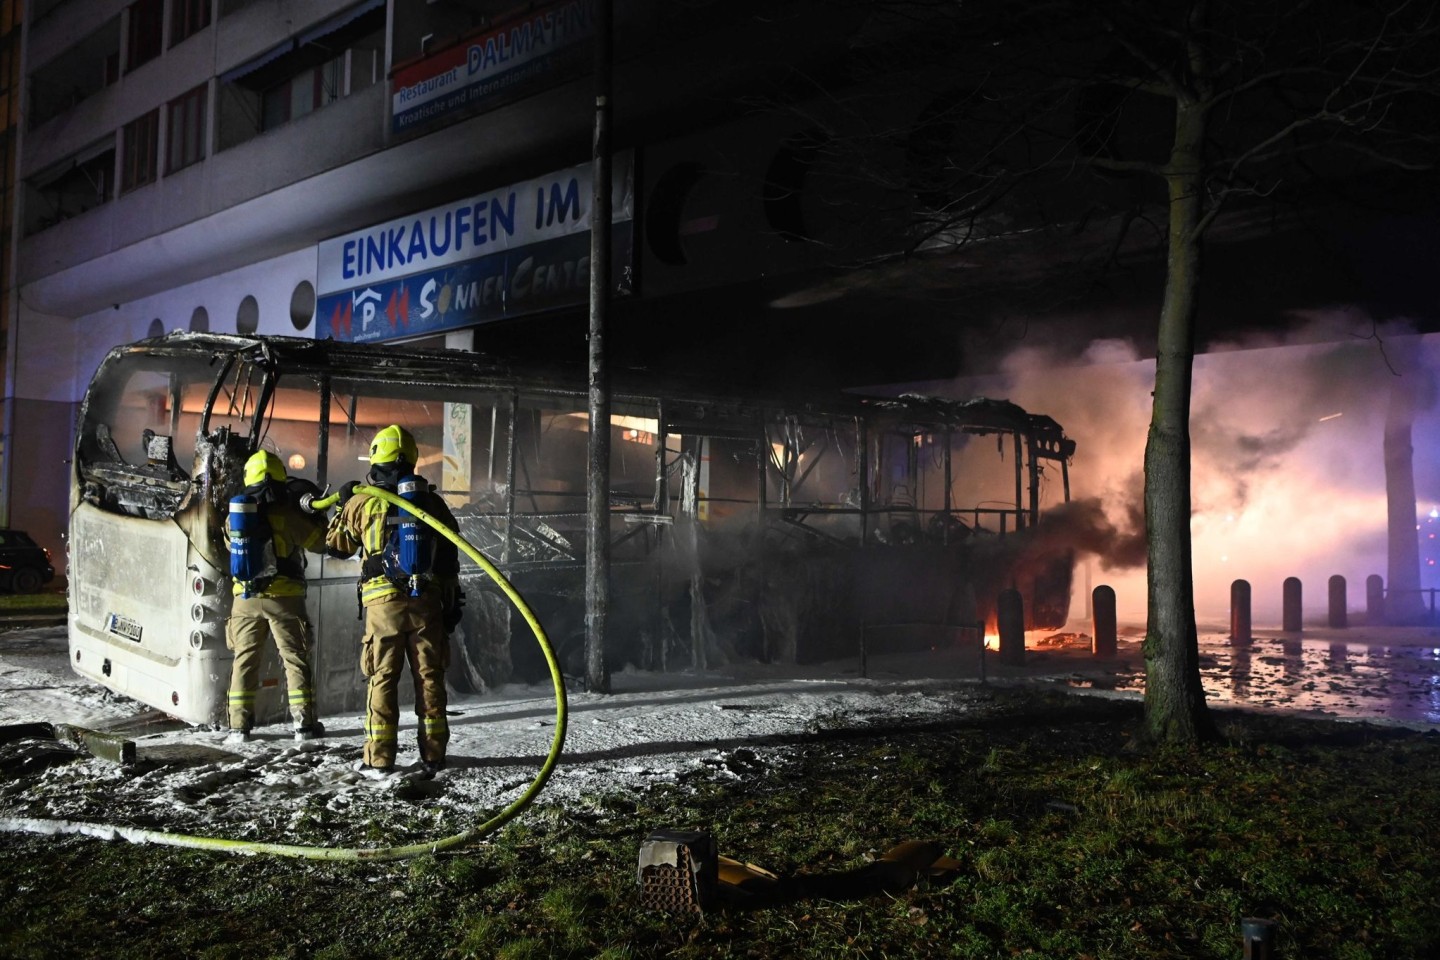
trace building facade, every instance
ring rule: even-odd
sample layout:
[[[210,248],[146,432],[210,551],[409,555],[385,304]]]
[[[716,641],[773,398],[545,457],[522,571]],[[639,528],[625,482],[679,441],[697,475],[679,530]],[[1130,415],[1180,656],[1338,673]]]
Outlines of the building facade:
[[[4,207],[16,241],[7,258],[9,329],[4,440],[5,509],[63,564],[72,425],[91,373],[114,345],[179,329],[362,339],[429,340],[454,347],[563,350],[583,357],[596,3],[590,0],[516,4],[511,0],[31,0],[22,30],[17,127],[16,202]],[[618,0],[614,9],[615,293],[634,313],[632,341],[642,362],[647,339],[693,324],[685,296],[750,284],[817,259],[809,240],[827,206],[797,189],[804,158],[795,121],[758,111],[746,100],[786,71],[829,55],[845,31],[819,30],[808,6]]]
[[[12,321],[14,309],[12,291],[17,154],[21,96],[21,52],[23,3],[10,1],[0,5],[0,359],[4,360],[7,387],[11,382],[10,364],[14,357],[12,341],[16,329]],[[8,389],[0,403],[0,465],[9,461],[5,452],[9,444],[12,393]],[[9,524],[8,471],[0,469],[0,526]]]

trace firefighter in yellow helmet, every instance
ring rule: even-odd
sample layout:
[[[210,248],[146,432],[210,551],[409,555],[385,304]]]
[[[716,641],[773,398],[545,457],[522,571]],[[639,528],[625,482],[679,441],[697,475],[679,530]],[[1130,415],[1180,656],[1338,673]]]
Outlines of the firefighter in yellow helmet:
[[[365,620],[360,669],[368,681],[363,770],[383,774],[394,770],[398,741],[398,685],[403,666],[408,662],[414,685],[420,759],[427,772],[444,769],[449,738],[445,676],[450,658],[448,633],[457,621],[461,601],[458,585],[458,550],[449,540],[409,514],[379,498],[355,492],[355,481],[341,487],[341,508],[331,519],[325,542],[331,555],[346,557],[359,553],[362,561],[359,589]],[[398,493],[453,530],[459,526],[445,501],[413,472],[418,453],[411,433],[396,424],[381,429],[372,440],[366,485]]]
[[[232,521],[227,527],[232,561],[233,601],[226,627],[226,644],[234,653],[228,696],[229,743],[249,740],[254,718],[260,661],[264,642],[272,637],[285,668],[288,702],[297,741],[323,736],[324,728],[316,716],[312,661],[313,641],[305,606],[304,550],[322,549],[325,525],[298,506],[287,485],[287,475],[278,457],[267,451],[257,451],[244,466],[244,490],[230,502]],[[237,511],[244,521],[236,523]]]

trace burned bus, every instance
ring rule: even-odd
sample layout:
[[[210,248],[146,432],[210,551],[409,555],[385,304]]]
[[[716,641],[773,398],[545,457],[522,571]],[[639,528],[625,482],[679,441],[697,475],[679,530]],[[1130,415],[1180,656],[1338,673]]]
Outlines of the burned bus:
[[[223,634],[231,595],[223,523],[247,457],[259,448],[276,452],[291,474],[330,489],[365,475],[368,441],[387,423],[405,425],[419,445],[418,471],[447,499],[466,539],[495,563],[534,610],[570,674],[583,665],[588,416],[584,371],[506,362],[477,353],[272,337],[177,332],[115,348],[100,364],[84,398],[78,422],[69,526],[69,642],[72,667],[88,678],[195,725],[224,724],[230,661]],[[908,642],[906,626],[968,627],[992,618],[998,592],[1019,589],[1031,628],[1062,626],[1068,614],[1073,556],[1035,535],[1048,508],[1068,501],[1072,443],[1054,421],[1001,400],[850,396],[763,398],[616,374],[611,387],[610,575],[605,654],[610,668],[687,672],[744,660],[797,664],[856,656],[866,633],[898,650]],[[465,566],[465,616],[454,636],[450,683],[462,694],[544,679],[547,667],[528,627],[481,570]],[[326,714],[363,709],[365,684],[359,673],[358,562],[307,553],[308,610],[316,639],[314,662],[319,709]],[[264,666],[257,712],[262,724],[284,714],[283,672],[272,650]]]

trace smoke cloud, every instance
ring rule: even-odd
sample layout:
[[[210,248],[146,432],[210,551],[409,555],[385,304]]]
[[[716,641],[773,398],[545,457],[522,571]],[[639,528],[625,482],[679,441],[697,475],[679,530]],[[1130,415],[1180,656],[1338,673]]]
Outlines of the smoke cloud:
[[[1238,578],[1251,582],[1256,626],[1279,624],[1282,581],[1292,575],[1302,579],[1307,619],[1324,617],[1327,579],[1337,573],[1347,580],[1350,609],[1363,610],[1365,577],[1387,574],[1387,512],[1383,441],[1386,409],[1393,387],[1403,383],[1417,402],[1413,434],[1415,484],[1421,513],[1440,507],[1440,420],[1434,383],[1440,367],[1440,335],[1415,335],[1400,327],[1381,328],[1354,311],[1317,313],[1284,337],[1253,336],[1196,357],[1192,398],[1192,536],[1197,616],[1204,630],[1228,623],[1230,586]],[[1012,352],[997,374],[920,388],[960,396],[1005,398],[1058,421],[1078,446],[1070,471],[1073,503],[1049,514],[1040,534],[1056,543],[1067,542],[1081,552],[1071,628],[1088,630],[1088,590],[1103,583],[1114,587],[1123,622],[1145,622],[1143,460],[1151,410],[1155,363],[1122,340],[1093,342],[1078,358],[1035,345]],[[1432,571],[1423,571],[1424,587],[1440,587]],[[1046,487],[1052,508],[1059,498],[1054,484]]]
[[[1027,538],[1027,547],[1038,554],[1049,555],[1067,547],[1094,556],[1103,570],[1123,571],[1145,566],[1147,552],[1144,531],[1143,504],[1137,499],[1123,505],[1127,512],[1118,524],[1107,514],[1101,501],[1095,498],[1084,498],[1050,508]]]

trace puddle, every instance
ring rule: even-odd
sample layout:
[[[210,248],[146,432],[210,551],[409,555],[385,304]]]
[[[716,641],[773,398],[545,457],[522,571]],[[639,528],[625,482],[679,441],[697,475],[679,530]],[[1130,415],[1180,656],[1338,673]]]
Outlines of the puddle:
[[[1202,681],[1210,702],[1322,713],[1345,717],[1386,719],[1409,723],[1440,724],[1440,634],[1429,636],[1404,635],[1404,642],[1388,643],[1373,636],[1352,641],[1333,637],[1258,637],[1249,644],[1235,645],[1223,638],[1202,637],[1200,647]],[[1136,672],[1075,685],[1098,686],[1124,691],[1143,691],[1143,676]]]

